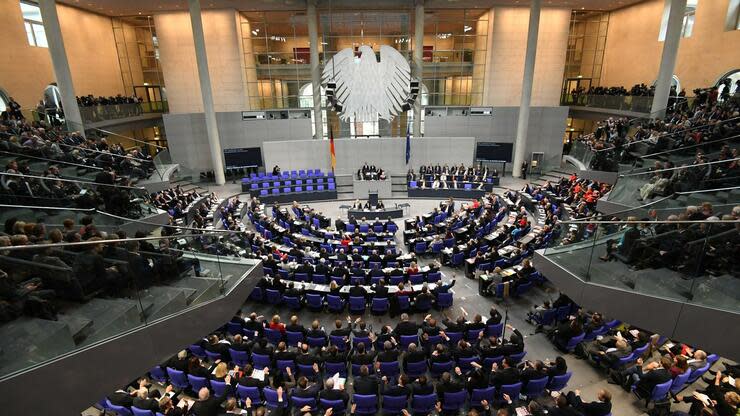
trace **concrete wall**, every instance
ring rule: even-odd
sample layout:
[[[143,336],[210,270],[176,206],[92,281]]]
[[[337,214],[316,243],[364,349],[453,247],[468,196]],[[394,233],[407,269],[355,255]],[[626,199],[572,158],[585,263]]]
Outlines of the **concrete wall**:
[[[664,0],[650,0],[611,12],[601,82],[604,86],[615,86],[622,85],[629,89],[633,85],[639,83],[651,84],[657,77],[663,45],[658,39],[664,7]],[[730,0],[699,0],[692,36],[688,38],[681,38],[675,72],[689,96],[693,89],[713,85],[721,75],[730,70],[740,68],[740,53],[735,52],[740,46],[740,31],[735,30],[725,31],[725,21]]]
[[[473,160],[475,149],[475,139],[471,137],[443,137],[411,139],[411,156],[408,166],[405,161],[406,138],[398,138],[372,139],[335,139],[336,167],[334,172],[338,175],[355,173],[364,163],[373,164],[393,174],[403,174],[410,168],[416,169],[423,164],[437,163],[458,164],[462,163],[469,165]],[[325,171],[331,170],[330,161],[329,142],[325,140],[302,140],[298,141],[265,142],[262,146],[265,166],[278,165],[284,170],[320,168]]]
[[[76,8],[58,4],[57,8],[74,83],[77,94],[112,95],[124,92],[110,18],[81,10]],[[0,5],[0,44],[6,46],[0,56],[0,88],[13,97],[25,108],[35,108],[39,100],[43,98],[43,91],[55,78],[48,49],[29,45],[18,1],[2,1]]]
[[[496,7],[493,14],[492,40],[489,45],[490,75],[486,91],[484,104],[496,106],[518,106],[520,102],[529,18],[529,9],[522,7]],[[532,106],[558,106],[562,83],[568,38],[570,15],[570,9],[542,8],[538,36],[538,44],[536,57],[532,101]]]
[[[222,148],[263,147],[264,166],[280,165],[283,169],[328,168],[328,141],[310,141],[311,119],[256,120],[242,121],[240,112],[219,112],[217,118]],[[473,138],[477,141],[514,142],[519,107],[494,107],[494,117],[477,116],[461,117],[450,116],[425,118],[427,138],[444,137],[449,144],[434,144],[441,147],[421,147],[412,149],[412,166],[422,161],[451,163],[459,158],[466,164],[472,161],[474,152],[468,156],[467,149],[460,153],[455,147],[461,144],[458,139]],[[187,167],[200,170],[211,170],[210,153],[206,138],[204,118],[202,113],[190,114],[164,114],[163,119],[173,160]],[[541,151],[545,153],[545,165],[551,167],[559,166],[562,152],[562,136],[568,111],[567,107],[535,107],[531,109],[527,152]],[[405,155],[405,140],[379,141],[384,139],[360,140],[347,140],[336,138],[336,146],[339,174],[356,170],[356,166],[339,166],[342,159],[355,161],[357,156],[360,164],[366,160],[364,155],[383,155],[377,163],[393,173],[406,172],[405,159],[402,163],[395,160]],[[280,142],[279,147],[283,160],[273,155],[269,160],[264,143]],[[345,143],[367,143],[368,149],[364,147],[353,148],[350,152],[358,152],[361,156],[342,154]],[[404,150],[399,150],[393,147],[386,156],[374,147],[402,146]],[[277,148],[270,146],[271,151]]]
[[[246,82],[244,76],[241,40],[237,23],[238,16],[234,9],[223,9],[221,10],[203,10],[202,15],[206,48],[213,91],[214,106],[216,111],[241,111],[247,108]],[[202,112],[203,108],[189,14],[185,11],[159,14],[155,15],[155,24],[159,41],[160,57],[168,98],[170,113],[195,113]]]

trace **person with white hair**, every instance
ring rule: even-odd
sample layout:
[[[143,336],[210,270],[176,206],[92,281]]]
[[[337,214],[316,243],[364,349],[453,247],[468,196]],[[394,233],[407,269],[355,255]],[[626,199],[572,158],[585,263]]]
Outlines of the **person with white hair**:
[[[149,397],[149,392],[146,386],[142,386],[136,391],[136,395],[133,399],[133,406],[140,409],[149,410],[153,412],[159,412],[160,410],[159,402],[155,399]]]
[[[193,405],[191,409],[191,413],[200,416],[218,416],[221,412],[221,404],[226,400],[226,389],[223,394],[220,396],[211,395],[209,389],[206,387],[202,387],[198,392],[198,400]],[[224,381],[228,386],[231,382],[231,376],[227,376]]]

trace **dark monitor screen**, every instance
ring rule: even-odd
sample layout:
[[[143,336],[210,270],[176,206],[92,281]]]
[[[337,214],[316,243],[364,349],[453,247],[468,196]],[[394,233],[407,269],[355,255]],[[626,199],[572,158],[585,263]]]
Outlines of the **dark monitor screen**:
[[[226,169],[235,169],[249,167],[258,167],[263,166],[261,151],[260,147],[255,147],[251,148],[244,148],[224,149],[224,158]]]
[[[513,147],[513,143],[482,142],[477,144],[475,158],[478,161],[503,161],[510,162],[512,161]]]

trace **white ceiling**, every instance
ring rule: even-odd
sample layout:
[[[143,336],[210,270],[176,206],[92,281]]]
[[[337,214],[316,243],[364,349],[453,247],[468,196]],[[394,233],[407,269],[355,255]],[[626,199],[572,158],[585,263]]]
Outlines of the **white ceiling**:
[[[168,11],[187,10],[188,6],[187,0],[58,0],[59,2],[102,14],[113,16],[145,15]],[[306,0],[201,0],[201,8],[206,9],[216,9],[229,8],[242,11],[259,10],[300,10],[305,9]],[[413,0],[400,1],[396,0],[374,0],[370,2],[359,0],[318,0],[318,6],[322,9],[330,8],[339,9],[388,9],[409,8],[413,7]],[[565,7],[573,9],[598,10],[612,10],[640,2],[645,0],[542,0],[543,7]],[[531,0],[425,0],[425,8],[488,8],[496,6],[528,6]]]

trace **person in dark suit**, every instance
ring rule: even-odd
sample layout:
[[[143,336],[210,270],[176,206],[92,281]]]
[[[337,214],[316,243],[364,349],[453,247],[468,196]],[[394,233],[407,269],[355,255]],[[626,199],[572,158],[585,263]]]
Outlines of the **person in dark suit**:
[[[140,409],[149,410],[153,412],[158,412],[160,409],[159,404],[157,400],[149,397],[149,393],[147,387],[141,387],[136,391],[136,395],[133,399],[132,406],[136,407]]]
[[[463,390],[464,386],[460,381],[459,378],[462,373],[461,373],[459,368],[455,368],[455,376],[448,372],[444,372],[441,377],[436,387],[437,394],[440,401],[444,401],[444,393],[453,393],[458,392]]]
[[[108,396],[109,401],[113,404],[118,406],[131,407],[133,404],[133,396],[124,390],[118,390],[112,394]]]
[[[407,351],[402,354],[404,371],[406,371],[407,367],[409,363],[416,363],[426,361],[426,354],[423,349],[419,349],[415,343],[409,343]]]
[[[382,279],[378,284],[373,286],[372,288],[374,292],[373,296],[374,300],[376,298],[388,298],[388,289],[385,285],[385,283]]]
[[[410,321],[407,313],[403,313],[401,316],[401,322],[398,323],[393,331],[394,335],[400,336],[403,335],[418,335],[419,325],[416,323]]]
[[[369,373],[369,367],[366,365],[362,365],[360,368],[360,372],[358,377],[354,378],[353,383],[354,394],[369,395],[374,395],[378,394],[379,389],[380,381],[376,375]]]
[[[352,297],[362,297],[366,299],[367,301],[367,291],[364,287],[360,286],[359,282],[355,282],[355,283],[349,290],[349,296]]]
[[[502,319],[502,315],[500,313],[495,307],[496,306],[492,306],[489,314],[489,318],[486,323],[488,325],[500,324]]]
[[[212,396],[207,387],[202,387],[198,393],[198,399],[192,406],[190,413],[199,416],[218,416],[221,412],[221,403],[227,398],[225,393],[221,396]],[[232,378],[228,375],[225,383],[230,384]]]
[[[375,352],[372,350],[367,350],[364,342],[361,342],[352,350],[352,354],[350,358],[351,364],[358,365],[364,365],[371,366],[374,360],[375,356]]]
[[[327,336],[326,333],[320,326],[320,324],[318,320],[314,320],[311,325],[311,329],[309,329],[306,333],[306,337],[313,338],[324,338],[324,340]]]
[[[319,394],[319,399],[330,400],[343,400],[345,408],[349,400],[349,396],[344,389],[344,385],[339,386],[339,388],[335,389],[334,378],[330,378],[325,381],[325,388]]]
[[[612,406],[611,401],[611,394],[608,390],[602,389],[597,394],[597,401],[586,403],[582,401],[579,390],[572,391],[567,394],[567,399],[569,404],[579,411],[585,416],[605,416],[610,414]]]
[[[642,359],[638,360],[638,365],[634,367],[640,370],[632,373],[632,380],[639,379],[635,388],[635,394],[642,398],[646,398],[650,396],[654,387],[659,384],[666,382],[672,379],[670,369],[673,364],[672,359],[665,356],[661,358],[660,362],[653,362],[643,367],[642,364]]]
[[[385,384],[383,390],[384,395],[397,397],[400,396],[404,396],[408,397],[411,392],[411,388],[408,386],[409,382],[408,376],[404,374],[398,376],[397,383],[395,384],[391,382],[385,377],[383,377]]]
[[[566,394],[560,394],[557,398],[555,407],[548,408],[548,416],[584,416],[569,403]]]
[[[522,388],[525,388],[530,380],[535,380],[540,379],[547,376],[545,369],[544,362],[538,360],[534,362],[529,361],[525,361],[520,373],[520,379],[523,384]]]
[[[186,372],[188,364],[188,355],[187,350],[181,350],[178,354],[172,357],[167,361],[165,362],[164,367],[168,367],[180,371]]]
[[[431,394],[435,392],[433,383],[432,385],[429,381],[425,375],[421,375],[411,386],[412,394],[415,395],[426,395]]]
[[[507,357],[502,361],[502,366],[500,369],[497,363],[493,363],[492,368],[492,372],[490,376],[490,384],[495,386],[498,390],[503,385],[507,385],[519,382],[520,378],[519,372],[517,368],[512,366],[511,360]]]
[[[293,332],[300,333],[304,335],[306,334],[306,330],[304,326],[298,322],[298,318],[296,315],[292,315],[290,319],[290,323],[286,326],[286,332]]]
[[[399,358],[400,352],[395,348],[394,344],[390,341],[385,341],[383,344],[384,350],[377,355],[377,362],[397,362]]]
[[[310,382],[306,377],[302,376],[297,379],[297,385],[292,391],[292,395],[296,397],[307,398],[316,398],[321,387],[321,386],[315,383]]]

